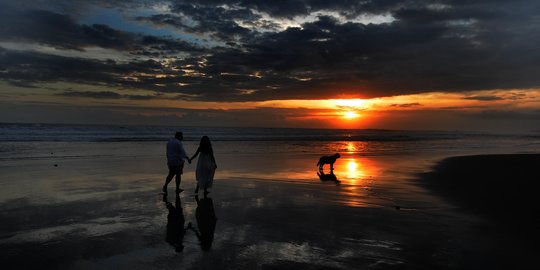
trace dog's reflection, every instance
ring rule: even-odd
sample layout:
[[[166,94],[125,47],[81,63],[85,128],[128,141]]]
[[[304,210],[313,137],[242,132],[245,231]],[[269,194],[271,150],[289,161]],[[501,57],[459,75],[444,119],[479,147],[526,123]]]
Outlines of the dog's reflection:
[[[176,193],[175,205],[169,202],[167,198],[167,194],[164,194],[163,199],[168,210],[167,220],[166,235],[166,241],[172,246],[173,246],[176,252],[182,252],[184,248],[183,242],[186,231],[191,226],[190,222],[186,228],[184,228],[185,220],[182,207],[180,198],[178,193]]]
[[[323,170],[319,170],[317,173],[318,176],[320,180],[324,182],[328,181],[332,181],[333,182],[337,185],[339,185],[341,181],[338,180],[336,176],[333,172],[333,170],[330,170],[330,172],[325,174]]]

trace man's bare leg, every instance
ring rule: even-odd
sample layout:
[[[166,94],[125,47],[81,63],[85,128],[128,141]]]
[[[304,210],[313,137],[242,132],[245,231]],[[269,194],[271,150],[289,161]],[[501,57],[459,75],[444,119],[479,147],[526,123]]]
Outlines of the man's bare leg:
[[[169,173],[166,178],[165,183],[163,187],[163,192],[166,193],[167,193],[167,188],[168,184],[173,180],[171,179],[175,176],[173,175],[175,174]]]
[[[179,193],[183,191],[184,190],[180,188],[181,178],[181,174],[176,174],[176,192]]]

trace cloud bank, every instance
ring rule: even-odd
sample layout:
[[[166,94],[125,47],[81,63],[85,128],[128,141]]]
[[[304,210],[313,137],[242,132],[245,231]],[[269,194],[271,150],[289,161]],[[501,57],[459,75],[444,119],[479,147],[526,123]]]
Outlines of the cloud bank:
[[[109,95],[112,99],[121,97],[124,89],[142,89],[152,91],[156,94],[175,93],[179,99],[205,101],[255,101],[281,99],[320,99],[342,97],[370,98],[435,91],[456,92],[475,90],[532,88],[540,86],[540,50],[536,44],[540,43],[539,3],[535,1],[468,1],[462,0],[410,1],[351,1],[347,0],[237,1],[206,0],[196,1],[58,1],[22,1],[15,3],[0,1],[0,79],[16,86],[39,86],[44,83],[64,82],[111,87],[119,96]],[[90,58],[92,48],[100,48],[119,53],[107,59]],[[89,23],[87,18],[100,18],[106,11],[114,11],[118,18]],[[35,44],[36,49],[16,49],[13,44]],[[478,96],[470,99],[489,100],[496,98]]]

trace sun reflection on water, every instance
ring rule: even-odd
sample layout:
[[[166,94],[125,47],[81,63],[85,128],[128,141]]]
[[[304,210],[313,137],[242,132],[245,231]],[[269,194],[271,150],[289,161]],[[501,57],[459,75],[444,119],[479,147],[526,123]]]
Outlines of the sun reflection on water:
[[[369,158],[363,157],[356,157],[351,153],[346,153],[336,168],[335,172],[342,185],[341,194],[342,194],[341,201],[345,205],[357,207],[370,206],[374,206],[370,202],[369,191],[374,183],[373,182],[377,175],[379,175],[381,169],[379,164],[378,164]]]
[[[344,157],[340,163],[335,163],[339,165],[336,169],[336,173],[340,179],[347,181],[352,184],[357,184],[364,179],[373,177],[377,172],[377,168],[369,159],[352,157]]]
[[[358,163],[353,159],[347,161],[347,178],[355,179],[360,177],[360,172],[358,169]]]
[[[352,142],[347,142],[347,146],[346,148],[348,153],[352,153],[357,150],[356,149],[356,148]]]

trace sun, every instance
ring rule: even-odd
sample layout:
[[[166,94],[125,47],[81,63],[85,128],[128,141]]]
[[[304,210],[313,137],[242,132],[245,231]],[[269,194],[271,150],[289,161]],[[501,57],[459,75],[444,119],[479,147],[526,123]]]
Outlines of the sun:
[[[360,115],[357,113],[353,111],[346,111],[344,112],[343,113],[343,118],[348,119],[354,119],[359,117]]]
[[[366,105],[366,101],[361,99],[336,99],[338,100],[333,100],[334,103],[337,108],[344,119],[348,120],[352,120],[357,118],[361,115],[357,112],[363,110],[364,110]]]

